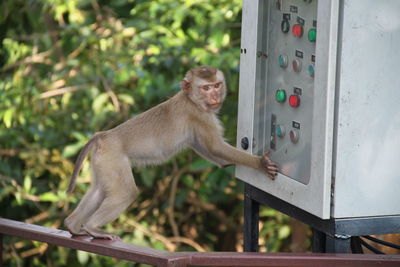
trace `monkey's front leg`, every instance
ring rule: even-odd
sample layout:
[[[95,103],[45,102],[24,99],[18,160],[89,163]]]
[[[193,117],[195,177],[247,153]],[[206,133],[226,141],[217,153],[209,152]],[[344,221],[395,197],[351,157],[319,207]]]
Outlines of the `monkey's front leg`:
[[[268,151],[269,152],[265,152],[263,156],[261,158],[261,166],[267,173],[270,178],[274,180],[276,177],[278,173],[278,167],[276,163],[271,160],[269,156],[270,152]]]
[[[205,143],[205,148],[215,157],[219,158],[225,161],[229,164],[242,165],[265,171],[271,179],[275,179],[278,172],[278,168],[277,164],[272,161],[269,156],[269,152],[267,152],[261,157],[254,155],[249,154],[245,152],[241,151],[234,147],[222,141],[218,140],[213,140],[213,142],[209,142]]]
[[[277,164],[270,159],[269,155],[270,151],[264,153],[264,155],[260,157],[251,155],[256,158],[256,162],[259,163],[258,168],[266,172],[269,178],[273,180],[275,180],[279,170]],[[250,154],[241,151],[234,148],[236,151],[236,153],[243,153],[241,157],[246,157],[243,155],[250,155]],[[247,162],[245,161],[244,160],[242,164],[240,159],[238,163],[235,163],[241,165],[246,165],[244,162]]]
[[[261,169],[267,173],[268,177],[272,179],[274,181],[278,173],[279,169],[276,163],[271,160],[269,156],[270,151],[267,152],[266,151],[262,157],[259,157],[255,156],[260,165],[260,169]],[[222,166],[224,167],[229,165],[233,165],[231,164],[226,164]],[[242,151],[237,150],[240,152]],[[239,164],[241,163],[236,163]],[[247,164],[242,164],[245,165]]]

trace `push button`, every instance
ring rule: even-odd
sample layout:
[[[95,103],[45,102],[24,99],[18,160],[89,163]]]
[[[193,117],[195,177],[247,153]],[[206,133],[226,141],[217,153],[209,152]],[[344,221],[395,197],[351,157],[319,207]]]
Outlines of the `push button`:
[[[303,33],[303,26],[300,24],[297,24],[293,25],[292,29],[292,33],[295,37],[299,38],[302,37]]]
[[[291,131],[290,129],[289,136],[292,143],[297,143],[299,139],[299,135],[300,135],[298,130],[292,129]]]
[[[300,60],[296,59],[292,61],[292,67],[295,72],[300,72],[302,67],[302,62]]]
[[[316,42],[316,30],[317,29],[313,28],[309,30],[308,33],[308,40],[311,42]]]
[[[310,77],[314,77],[315,73],[315,69],[314,64],[311,64],[309,65],[307,70]]]
[[[278,63],[281,68],[286,68],[288,65],[288,57],[285,55],[279,55],[278,59]]]
[[[285,136],[286,132],[285,127],[282,125],[277,125],[275,129],[276,131],[276,135],[281,138]]]
[[[281,103],[285,102],[286,98],[286,93],[284,89],[278,89],[276,92],[275,98],[277,102]]]
[[[300,97],[297,95],[294,94],[290,96],[289,99],[289,105],[294,108],[298,107],[300,104]]]

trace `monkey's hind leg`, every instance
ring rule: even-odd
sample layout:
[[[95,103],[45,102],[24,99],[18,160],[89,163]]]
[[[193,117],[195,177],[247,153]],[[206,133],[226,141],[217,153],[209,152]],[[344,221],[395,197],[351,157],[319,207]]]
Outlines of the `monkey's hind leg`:
[[[82,199],[74,211],[64,220],[64,224],[71,234],[76,235],[87,235],[87,233],[81,229],[83,223],[85,223],[88,217],[94,213],[96,209],[97,210],[104,198],[104,194],[97,185],[94,180],[91,186]]]
[[[103,189],[105,194],[105,197],[98,209],[90,217],[87,222],[83,224],[82,229],[95,238],[100,238],[113,240],[117,240],[120,238],[114,234],[106,233],[99,228],[117,219],[122,212],[133,202],[137,195],[137,189],[129,162],[127,159],[114,159],[111,164],[109,161],[108,169],[104,169],[98,173],[98,182]]]

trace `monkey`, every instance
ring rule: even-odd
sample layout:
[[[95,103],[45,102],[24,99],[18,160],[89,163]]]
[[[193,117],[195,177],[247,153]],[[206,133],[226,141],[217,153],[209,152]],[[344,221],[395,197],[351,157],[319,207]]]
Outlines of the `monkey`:
[[[184,148],[191,148],[199,155],[221,167],[232,165],[243,165],[264,171],[272,180],[276,177],[278,170],[277,164],[270,160],[268,151],[262,156],[253,155],[240,150],[230,145],[224,140],[222,124],[217,116],[226,95],[226,83],[223,72],[215,67],[207,66],[201,66],[192,69],[187,72],[180,84],[181,90],[168,100],[128,120],[112,129],[96,133],[82,149],[76,161],[67,192],[71,193],[74,189],[77,177],[85,158],[91,152],[92,183],[75,210],[65,219],[64,224],[72,235],[89,235],[95,238],[114,240],[120,240],[117,235],[105,232],[100,229],[104,225],[115,220],[136,198],[138,191],[132,172],[132,166],[158,165],[167,160]]]

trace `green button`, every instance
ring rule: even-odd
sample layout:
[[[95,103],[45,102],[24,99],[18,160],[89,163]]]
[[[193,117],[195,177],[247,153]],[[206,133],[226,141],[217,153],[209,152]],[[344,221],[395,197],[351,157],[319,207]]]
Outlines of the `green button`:
[[[288,64],[288,59],[286,55],[280,55],[278,58],[278,63],[281,68],[286,68]]]
[[[284,137],[285,135],[285,127],[282,125],[277,125],[276,128],[276,135],[279,137]]]
[[[316,40],[316,30],[317,29],[313,28],[309,30],[308,33],[308,40],[311,42],[315,42]]]
[[[286,99],[286,95],[285,90],[281,89],[278,89],[276,92],[276,101],[279,102],[284,102]]]
[[[314,64],[310,64],[308,67],[308,73],[310,77],[314,77],[315,73],[314,66]]]

